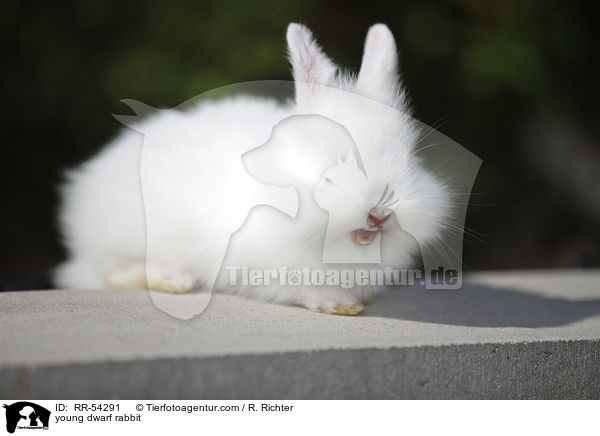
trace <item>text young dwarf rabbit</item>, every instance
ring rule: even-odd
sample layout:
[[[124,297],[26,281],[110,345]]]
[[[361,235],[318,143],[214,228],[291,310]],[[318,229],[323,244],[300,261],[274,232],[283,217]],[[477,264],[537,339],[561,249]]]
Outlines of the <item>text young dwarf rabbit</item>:
[[[178,293],[211,291],[234,293],[277,303],[296,305],[331,314],[358,314],[379,289],[375,286],[354,286],[350,290],[332,283],[291,285],[278,282],[249,287],[230,280],[237,266],[265,269],[339,268],[376,262],[396,268],[410,268],[423,246],[436,242],[452,209],[449,190],[435,175],[424,169],[414,150],[420,133],[410,116],[405,94],[399,80],[396,46],[391,31],[383,24],[372,25],[367,35],[361,67],[357,77],[344,73],[322,52],[307,27],[292,23],[287,30],[288,52],[295,82],[295,101],[284,105],[274,100],[245,96],[202,102],[186,111],[162,110],[134,123],[95,157],[70,173],[62,190],[61,227],[69,257],[54,273],[57,286],[84,289],[109,287],[136,288],[148,286],[151,290]]]

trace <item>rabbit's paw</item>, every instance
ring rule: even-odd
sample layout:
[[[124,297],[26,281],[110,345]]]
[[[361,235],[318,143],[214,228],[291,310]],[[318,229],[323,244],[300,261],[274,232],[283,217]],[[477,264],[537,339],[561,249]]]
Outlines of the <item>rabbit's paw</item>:
[[[325,302],[317,307],[311,308],[310,309],[316,312],[335,315],[340,315],[355,316],[361,314],[364,310],[364,304],[337,304],[330,302]]]
[[[332,287],[311,287],[306,289],[300,294],[302,298],[301,304],[305,307],[312,311],[326,314],[345,315],[358,315],[365,310],[360,297],[350,290]]]
[[[342,305],[338,305],[332,310],[327,310],[319,309],[318,311],[322,313],[332,314],[337,315],[344,315],[355,316],[361,314],[364,310],[364,306],[361,304],[356,304],[349,306]]]
[[[171,293],[184,293],[192,291],[194,288],[194,281],[184,276],[180,277],[171,275],[162,274],[155,272],[147,271],[147,285],[149,289],[162,292]]]

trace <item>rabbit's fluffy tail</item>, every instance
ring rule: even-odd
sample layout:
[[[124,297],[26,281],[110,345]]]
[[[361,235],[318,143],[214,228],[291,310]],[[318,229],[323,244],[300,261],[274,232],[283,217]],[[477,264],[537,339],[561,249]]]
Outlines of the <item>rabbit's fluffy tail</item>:
[[[60,288],[98,289],[103,288],[104,283],[100,275],[90,262],[83,259],[78,259],[70,258],[59,266],[54,270],[53,281],[55,287]]]

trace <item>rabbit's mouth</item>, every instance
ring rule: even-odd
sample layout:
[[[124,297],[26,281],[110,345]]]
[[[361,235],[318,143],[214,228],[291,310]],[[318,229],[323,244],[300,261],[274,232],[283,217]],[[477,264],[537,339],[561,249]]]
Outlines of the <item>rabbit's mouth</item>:
[[[368,213],[367,226],[355,230],[350,233],[353,243],[360,246],[368,246],[374,241],[379,232],[383,230],[384,226],[391,214],[391,210],[385,210],[376,208],[372,208]]]
[[[367,246],[371,244],[375,239],[380,230],[379,228],[375,227],[369,228],[360,228],[355,230],[350,233],[351,238],[353,243],[360,246]]]

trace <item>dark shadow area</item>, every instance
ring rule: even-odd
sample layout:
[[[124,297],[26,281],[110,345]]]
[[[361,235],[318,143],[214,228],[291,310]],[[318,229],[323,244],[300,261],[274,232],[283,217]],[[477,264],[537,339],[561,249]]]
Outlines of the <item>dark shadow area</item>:
[[[427,290],[422,287],[391,288],[366,309],[365,315],[440,324],[476,327],[511,327],[534,328],[563,326],[600,313],[600,299],[584,300],[577,301],[537,295],[516,289],[499,288],[473,284],[465,284],[461,290]]]
[[[473,189],[466,225],[469,233],[463,252],[465,269],[600,267],[600,122],[599,85],[600,2],[531,2],[419,1],[341,2],[333,0],[226,2],[219,1],[183,2],[140,1],[58,2],[6,0],[0,6],[3,63],[0,85],[6,115],[0,119],[3,141],[0,151],[0,187],[4,206],[0,218],[0,290],[47,288],[46,275],[64,256],[56,223],[59,202],[58,187],[65,171],[97,153],[123,127],[111,114],[129,115],[120,100],[130,98],[161,108],[173,107],[203,92],[230,84],[256,80],[291,80],[285,45],[286,26],[290,21],[307,24],[333,61],[355,72],[360,65],[366,32],[372,23],[385,22],[396,37],[402,73],[417,119],[437,129],[484,160]]]

